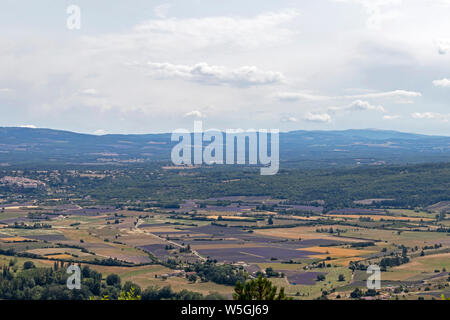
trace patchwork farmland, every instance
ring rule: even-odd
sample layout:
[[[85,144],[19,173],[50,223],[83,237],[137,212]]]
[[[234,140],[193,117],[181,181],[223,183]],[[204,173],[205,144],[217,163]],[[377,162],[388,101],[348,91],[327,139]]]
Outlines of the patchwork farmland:
[[[331,298],[346,299],[357,288],[364,288],[367,277],[365,270],[371,264],[382,265],[382,277],[385,281],[379,297],[399,296],[393,288],[409,288],[407,295],[402,291],[401,298],[408,299],[420,296],[430,298],[438,291],[448,290],[450,239],[444,227],[446,221],[432,208],[441,208],[447,204],[437,204],[418,210],[391,208],[345,208],[326,211],[321,200],[302,205],[271,197],[230,196],[183,200],[178,206],[162,206],[156,202],[150,202],[144,209],[127,206],[72,204],[58,204],[53,201],[37,201],[4,205],[0,217],[0,259],[5,262],[12,258],[32,261],[37,265],[50,265],[55,262],[84,264],[107,275],[115,274],[140,286],[170,286],[177,290],[188,290],[204,294],[216,292],[230,299],[234,286],[201,275],[200,266],[206,262],[219,266],[227,266],[251,279],[262,273],[275,284],[284,287],[288,295],[296,299],[312,299],[321,297],[325,291]],[[399,265],[386,265],[386,259],[400,256],[406,259]],[[366,207],[378,202],[369,199],[356,202]]]

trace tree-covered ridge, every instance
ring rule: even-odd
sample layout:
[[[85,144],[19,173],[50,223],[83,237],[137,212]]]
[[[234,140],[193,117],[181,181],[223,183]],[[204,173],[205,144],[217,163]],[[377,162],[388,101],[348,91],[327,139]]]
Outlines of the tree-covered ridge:
[[[315,170],[283,169],[275,176],[261,176],[258,169],[238,167],[231,169],[227,167],[207,168],[196,168],[188,170],[166,170],[160,166],[150,166],[118,168],[97,168],[89,170],[103,177],[85,177],[86,168],[64,169],[53,171],[21,170],[19,175],[45,182],[47,187],[42,189],[18,190],[16,186],[4,185],[0,186],[0,192],[7,197],[20,193],[27,199],[43,200],[54,197],[55,192],[59,196],[70,195],[74,198],[85,199],[87,194],[90,200],[85,203],[109,204],[114,206],[129,205],[135,202],[137,208],[159,204],[163,206],[176,208],[183,199],[205,199],[213,197],[234,196],[266,196],[304,203],[320,199],[324,201],[327,210],[355,206],[353,201],[361,199],[378,198],[393,199],[377,205],[386,205],[405,208],[424,207],[442,201],[450,200],[450,163],[417,165],[370,167],[366,166],[346,169],[319,169]],[[13,174],[17,175],[17,171],[2,170],[0,177]]]
[[[320,131],[300,131],[283,132],[279,134],[280,156],[281,162],[287,165],[294,164],[303,168],[317,168],[353,165],[357,163],[370,164],[381,162],[393,164],[420,163],[438,161],[446,161],[450,158],[449,137],[443,136],[431,136],[401,132],[370,129],[366,130]],[[11,164],[33,164],[40,163],[65,164],[70,163],[75,164],[90,163],[103,164],[107,163],[124,164],[132,162],[147,163],[158,161],[169,161],[171,157],[171,151],[176,142],[171,142],[171,133],[157,134],[125,135],[113,134],[99,136],[58,130],[5,127],[0,127],[0,162]],[[205,142],[203,148],[209,144]]]

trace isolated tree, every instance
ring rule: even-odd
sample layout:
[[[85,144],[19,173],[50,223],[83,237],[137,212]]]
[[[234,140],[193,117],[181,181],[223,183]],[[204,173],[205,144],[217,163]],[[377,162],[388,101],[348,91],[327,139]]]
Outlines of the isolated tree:
[[[24,270],[31,269],[35,268],[35,266],[33,262],[31,261],[26,261],[25,263],[24,261],[23,268]]]
[[[318,274],[316,280],[319,281],[324,281],[326,279],[324,275],[323,274],[319,274],[319,276]]]
[[[286,296],[283,287],[281,287],[277,295],[277,287],[273,285],[271,281],[266,278],[264,278],[260,274],[257,279],[255,279],[248,281],[244,284],[238,282],[235,287],[235,293],[233,293],[233,299],[236,300],[291,300],[291,298]]]
[[[111,274],[107,276],[106,281],[107,285],[112,286],[120,285],[121,281],[120,277],[116,274]]]

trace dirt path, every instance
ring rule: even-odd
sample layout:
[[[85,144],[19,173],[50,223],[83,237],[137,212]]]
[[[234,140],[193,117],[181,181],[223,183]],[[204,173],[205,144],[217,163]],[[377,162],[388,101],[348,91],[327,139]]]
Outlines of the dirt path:
[[[182,248],[184,248],[183,246],[173,241],[165,239],[157,235],[150,232],[145,232],[147,231],[138,228],[142,223],[141,219],[139,219],[135,226],[135,231],[138,233],[142,233],[153,236],[154,237],[164,242],[167,242],[175,246]],[[204,261],[208,260],[206,258],[201,256],[197,251],[191,249],[191,253],[200,259],[200,260]]]

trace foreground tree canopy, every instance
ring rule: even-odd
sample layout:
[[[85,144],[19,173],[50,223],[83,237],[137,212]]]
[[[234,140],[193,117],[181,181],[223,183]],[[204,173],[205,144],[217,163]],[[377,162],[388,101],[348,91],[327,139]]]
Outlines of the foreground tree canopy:
[[[284,289],[285,288],[281,287],[277,295],[277,287],[273,285],[271,281],[266,278],[263,278],[261,274],[257,279],[255,279],[248,281],[244,284],[238,282],[235,288],[235,292],[233,295],[234,300],[288,300],[292,299],[285,295]]]

